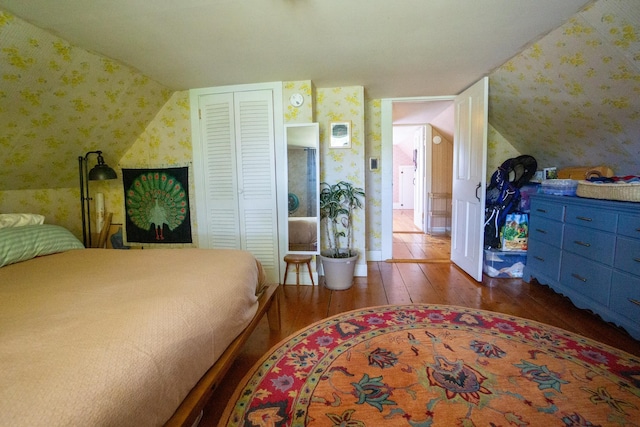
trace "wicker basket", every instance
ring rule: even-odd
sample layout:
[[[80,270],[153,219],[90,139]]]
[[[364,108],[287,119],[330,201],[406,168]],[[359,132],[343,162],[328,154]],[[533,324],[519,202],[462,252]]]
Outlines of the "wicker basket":
[[[586,181],[579,181],[577,186],[576,195],[580,197],[600,199],[636,202],[640,202],[640,183],[632,183],[628,184],[616,183],[594,183]]]

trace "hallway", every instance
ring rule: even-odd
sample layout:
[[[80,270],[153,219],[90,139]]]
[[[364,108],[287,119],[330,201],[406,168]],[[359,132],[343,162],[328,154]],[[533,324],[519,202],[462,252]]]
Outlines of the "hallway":
[[[427,262],[431,263],[442,262],[449,262],[450,258],[450,236],[447,234],[436,234],[430,235],[422,232],[413,224],[413,210],[407,210],[393,209],[393,257],[391,262]]]

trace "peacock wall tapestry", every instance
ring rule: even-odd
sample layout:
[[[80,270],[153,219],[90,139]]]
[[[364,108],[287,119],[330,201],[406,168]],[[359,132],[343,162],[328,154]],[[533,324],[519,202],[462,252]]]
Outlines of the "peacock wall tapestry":
[[[188,167],[177,168],[151,169],[123,169],[123,182],[125,198],[126,222],[126,240],[130,243],[192,243],[188,188]]]

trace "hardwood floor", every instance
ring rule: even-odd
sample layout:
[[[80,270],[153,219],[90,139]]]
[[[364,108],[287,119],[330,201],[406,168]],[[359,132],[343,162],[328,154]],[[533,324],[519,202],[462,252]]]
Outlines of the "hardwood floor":
[[[397,262],[402,260],[415,262],[422,261],[450,261],[450,237],[446,235],[430,235],[422,233],[398,233],[394,232],[392,243],[393,260]]]
[[[396,262],[406,261],[423,262],[433,262],[448,261],[450,258],[450,236],[443,234],[425,234],[416,227],[413,221],[413,210],[406,210],[395,209],[393,212],[393,222],[392,259]]]
[[[422,232],[414,223],[414,209],[393,209],[393,221],[392,228],[394,232]]]
[[[356,277],[352,288],[342,291],[331,291],[324,287],[322,277],[318,287],[287,285],[280,288],[282,327],[280,331],[269,331],[267,319],[263,319],[207,406],[201,425],[206,426],[216,425],[237,384],[256,362],[274,345],[296,331],[314,322],[349,310],[378,305],[422,303],[455,305],[494,311],[534,320],[559,327],[640,356],[640,343],[621,330],[587,311],[578,309],[566,298],[539,284],[528,284],[520,279],[496,279],[485,276],[482,283],[477,283],[451,263],[368,262],[368,277]]]

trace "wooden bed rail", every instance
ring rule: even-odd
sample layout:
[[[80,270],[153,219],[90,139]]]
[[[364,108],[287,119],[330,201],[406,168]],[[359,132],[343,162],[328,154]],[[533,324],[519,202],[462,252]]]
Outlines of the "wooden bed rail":
[[[281,325],[279,300],[280,288],[278,284],[271,284],[264,287],[259,296],[259,302],[258,311],[250,323],[240,335],[233,341],[216,362],[205,374],[189,393],[173,415],[164,426],[170,427],[179,426],[190,427],[194,425],[204,407],[242,349],[249,337],[266,312],[270,328],[274,330],[279,330]]]

